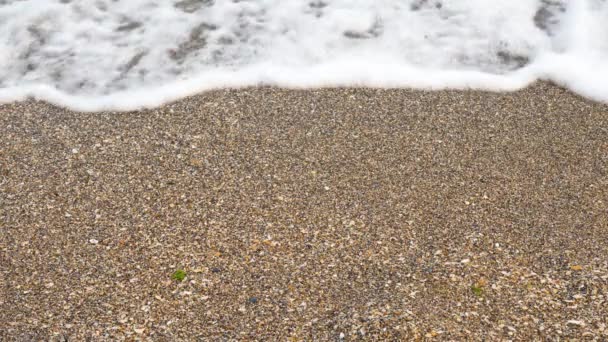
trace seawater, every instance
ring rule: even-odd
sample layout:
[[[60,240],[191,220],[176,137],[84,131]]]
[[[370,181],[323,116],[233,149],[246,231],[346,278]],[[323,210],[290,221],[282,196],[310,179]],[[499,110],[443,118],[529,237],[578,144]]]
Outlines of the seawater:
[[[0,103],[32,97],[79,110],[126,110],[155,106],[209,89],[261,85],[300,87],[346,86],[481,89],[507,91],[519,89],[539,79],[553,81],[594,100],[608,102],[608,0],[520,0],[498,1],[476,0],[273,0],[0,0]]]

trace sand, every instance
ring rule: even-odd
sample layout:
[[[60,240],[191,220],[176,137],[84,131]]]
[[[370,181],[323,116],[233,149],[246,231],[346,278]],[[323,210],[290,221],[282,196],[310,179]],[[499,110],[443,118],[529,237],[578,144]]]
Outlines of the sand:
[[[448,340],[608,338],[608,106],[586,100],[556,86],[540,83],[516,93],[351,89],[293,90],[265,88],[211,91],[156,109],[124,113],[78,113],[35,101],[0,105],[0,339],[4,341],[80,340],[389,340],[421,338]],[[183,281],[171,277],[177,269],[186,272]]]

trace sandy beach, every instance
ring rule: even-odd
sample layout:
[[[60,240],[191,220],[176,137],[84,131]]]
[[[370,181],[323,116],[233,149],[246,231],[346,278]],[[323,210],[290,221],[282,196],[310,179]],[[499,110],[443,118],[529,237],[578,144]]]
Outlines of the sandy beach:
[[[211,91],[157,109],[116,113],[78,113],[36,101],[0,105],[0,341],[219,340],[473,340],[608,339],[608,105],[596,103],[549,84],[541,83],[515,93],[357,89],[289,90],[266,88]]]

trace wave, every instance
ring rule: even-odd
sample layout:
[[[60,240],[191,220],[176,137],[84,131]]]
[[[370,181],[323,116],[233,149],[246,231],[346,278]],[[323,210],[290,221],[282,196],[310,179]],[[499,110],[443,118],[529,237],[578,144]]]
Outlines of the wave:
[[[537,80],[553,81],[593,100],[608,102],[608,5],[605,0],[514,0],[506,2],[490,2],[483,0],[337,0],[309,1],[287,0],[187,0],[165,1],[61,0],[40,2],[35,0],[0,0],[0,103],[35,98],[82,111],[111,110],[129,110],[156,106],[203,91],[217,88],[268,85],[299,88],[341,86],[479,89],[498,91],[517,90]]]

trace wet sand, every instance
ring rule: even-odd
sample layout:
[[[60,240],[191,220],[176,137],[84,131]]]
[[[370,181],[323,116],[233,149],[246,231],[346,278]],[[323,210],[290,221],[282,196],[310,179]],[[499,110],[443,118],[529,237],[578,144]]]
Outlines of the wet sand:
[[[124,113],[77,113],[36,101],[0,105],[0,340],[80,340],[390,340],[420,338],[443,340],[582,338],[608,339],[608,106],[586,100],[558,87],[542,83],[516,93],[351,89],[293,90],[262,88],[207,92],[154,110]],[[171,278],[177,269],[186,272],[183,281]]]

